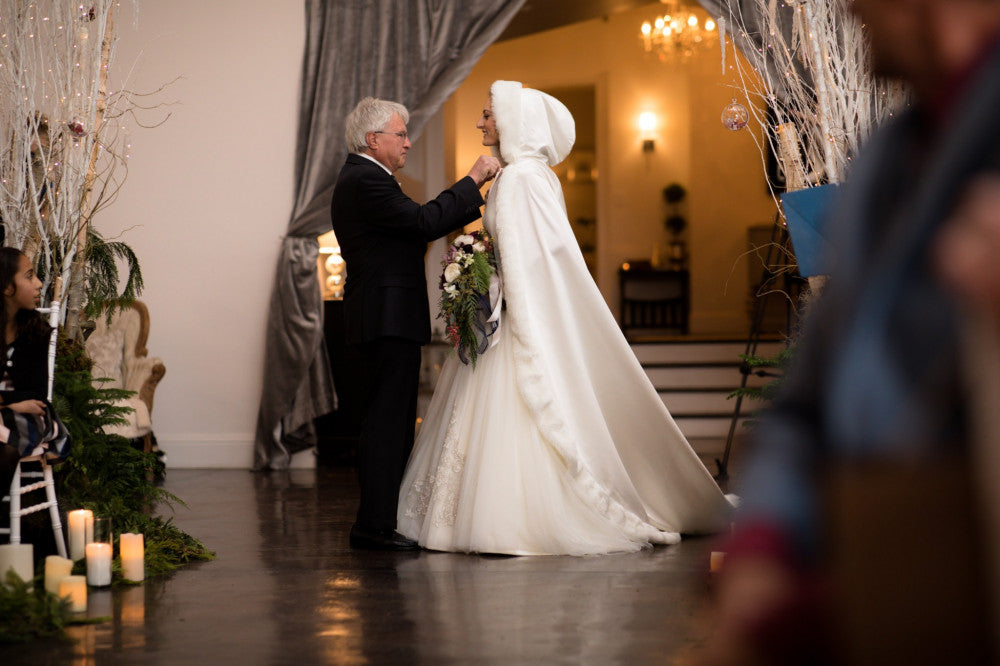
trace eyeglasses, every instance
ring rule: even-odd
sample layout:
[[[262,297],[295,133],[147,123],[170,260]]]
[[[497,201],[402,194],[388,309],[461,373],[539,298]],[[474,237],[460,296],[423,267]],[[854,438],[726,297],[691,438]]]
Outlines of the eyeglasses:
[[[383,134],[389,134],[394,135],[404,140],[408,138],[408,131],[394,132],[376,131],[372,133]]]

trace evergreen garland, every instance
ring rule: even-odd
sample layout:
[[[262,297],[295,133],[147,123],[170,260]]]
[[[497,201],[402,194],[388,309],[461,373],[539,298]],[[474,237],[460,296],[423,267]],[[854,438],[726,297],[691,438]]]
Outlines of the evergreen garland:
[[[0,643],[26,642],[38,639],[63,636],[63,630],[68,621],[70,604],[68,600],[62,600],[40,588],[35,587],[34,580],[24,581],[10,569],[5,579],[5,585],[0,585]]]
[[[97,515],[111,518],[115,533],[130,532],[142,533],[145,538],[147,574],[151,576],[171,571],[188,562],[213,559],[214,554],[198,541],[173,525],[172,521],[152,515],[152,510],[157,503],[185,505],[176,495],[154,485],[153,478],[163,471],[163,465],[153,453],[147,453],[135,448],[123,437],[102,432],[105,426],[121,423],[129,408],[116,406],[113,401],[130,396],[132,392],[116,389],[94,387],[92,380],[92,363],[79,343],[60,336],[54,387],[54,407],[70,433],[73,443],[70,456],[60,467],[57,476],[60,499],[64,506],[89,508]]]
[[[110,517],[113,525],[120,526],[119,521],[135,511],[146,511],[159,499],[171,500],[176,499],[150,482],[147,477],[156,470],[156,458],[132,447],[124,437],[103,433],[104,426],[123,424],[131,408],[114,405],[114,401],[129,397],[133,393],[119,389],[95,387],[92,382],[92,362],[85,354],[83,345],[60,336],[57,352],[53,396],[53,405],[73,439],[70,457],[58,468],[59,495],[66,506],[91,508],[98,515]]]

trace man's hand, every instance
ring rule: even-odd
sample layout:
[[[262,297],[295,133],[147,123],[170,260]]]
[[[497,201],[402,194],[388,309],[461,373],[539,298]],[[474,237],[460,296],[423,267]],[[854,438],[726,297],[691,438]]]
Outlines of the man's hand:
[[[468,174],[475,182],[477,186],[481,186],[496,176],[500,170],[501,164],[497,158],[490,156],[480,155]]]
[[[39,400],[31,399],[10,404],[7,407],[15,412],[26,414],[40,415],[44,414],[45,408],[45,403]]]

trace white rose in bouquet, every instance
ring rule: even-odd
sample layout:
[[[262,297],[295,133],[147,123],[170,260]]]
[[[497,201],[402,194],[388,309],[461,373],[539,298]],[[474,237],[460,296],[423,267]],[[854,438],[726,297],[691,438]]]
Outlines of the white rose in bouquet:
[[[445,281],[450,285],[456,279],[460,276],[462,269],[457,263],[450,263],[445,267],[444,272]]]
[[[459,236],[453,241],[452,245],[457,246],[472,244],[474,243],[474,238],[470,235],[464,234]]]
[[[485,245],[481,242],[477,242],[473,244],[473,250],[476,252],[485,252]]]

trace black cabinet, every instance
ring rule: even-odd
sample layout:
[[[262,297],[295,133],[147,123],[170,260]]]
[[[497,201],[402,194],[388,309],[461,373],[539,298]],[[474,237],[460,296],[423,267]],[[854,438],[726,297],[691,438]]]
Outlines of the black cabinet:
[[[690,294],[689,274],[688,270],[671,270],[654,268],[647,262],[625,262],[619,271],[620,289],[620,325],[624,335],[659,334],[687,334],[689,330]]]

